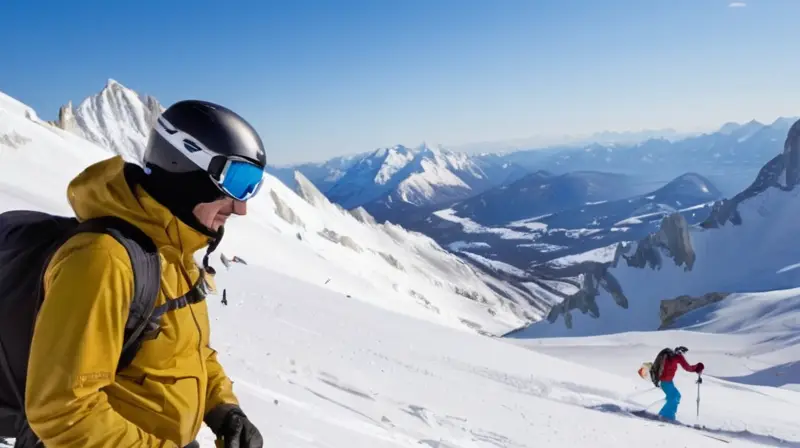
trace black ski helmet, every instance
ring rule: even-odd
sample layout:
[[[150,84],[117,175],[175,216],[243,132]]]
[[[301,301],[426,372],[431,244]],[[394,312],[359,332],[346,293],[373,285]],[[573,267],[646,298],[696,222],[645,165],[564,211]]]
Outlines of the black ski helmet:
[[[202,226],[192,214],[196,204],[216,201],[226,195],[239,200],[247,200],[257,192],[263,179],[266,162],[265,150],[259,135],[251,125],[239,115],[227,108],[210,102],[197,100],[184,100],[171,105],[153,123],[143,157],[144,172],[135,177],[144,189],[182,221],[212,237],[218,238],[222,235]]]
[[[174,172],[185,172],[200,169],[187,155],[198,151],[203,147],[219,156],[229,156],[240,157],[264,168],[266,167],[266,156],[262,141],[253,127],[239,115],[227,108],[207,101],[193,100],[184,100],[171,105],[158,118],[151,133],[144,155],[144,163],[156,165],[167,171]],[[162,131],[174,136],[176,130],[183,133],[183,146],[176,147],[162,137]]]
[[[143,159],[146,169],[156,167],[170,173],[184,173],[203,171],[208,174],[213,184],[220,188],[221,192],[240,200],[247,199],[247,197],[232,194],[224,188],[224,178],[231,162],[244,162],[260,169],[262,174],[266,166],[266,156],[263,144],[256,130],[239,115],[227,108],[207,101],[193,100],[185,100],[173,104],[158,117],[151,131]]]

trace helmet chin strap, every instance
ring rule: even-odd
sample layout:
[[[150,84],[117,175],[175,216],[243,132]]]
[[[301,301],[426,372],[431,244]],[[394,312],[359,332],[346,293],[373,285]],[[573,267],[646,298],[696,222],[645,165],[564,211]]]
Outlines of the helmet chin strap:
[[[209,257],[211,253],[215,251],[219,245],[223,237],[224,233],[224,225],[220,226],[219,230],[216,232],[217,236],[211,238],[209,245],[203,258],[203,269],[209,273],[209,274],[214,275],[216,272],[214,268],[208,264]]]

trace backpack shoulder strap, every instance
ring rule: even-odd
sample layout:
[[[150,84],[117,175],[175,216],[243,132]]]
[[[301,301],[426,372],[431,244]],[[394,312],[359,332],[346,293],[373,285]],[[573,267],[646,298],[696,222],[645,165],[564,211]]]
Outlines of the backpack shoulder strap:
[[[112,236],[126,249],[132,264],[134,280],[134,293],[124,331],[123,347],[118,365],[117,371],[121,370],[128,366],[135,356],[142,343],[141,338],[153,312],[160,287],[161,278],[160,259],[157,246],[144,232],[134,225],[120,218],[108,216],[88,220],[81,223],[76,229],[76,233],[83,232],[102,233]]]

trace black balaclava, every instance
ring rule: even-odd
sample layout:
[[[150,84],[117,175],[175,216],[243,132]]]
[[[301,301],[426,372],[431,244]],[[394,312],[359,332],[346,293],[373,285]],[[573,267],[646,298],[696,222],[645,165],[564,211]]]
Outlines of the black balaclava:
[[[125,163],[125,176],[130,186],[139,185],[158,202],[167,208],[176,217],[187,225],[209,237],[209,245],[203,260],[203,266],[209,273],[214,274],[214,269],[208,265],[208,257],[218,247],[224,234],[224,227],[220,227],[218,231],[214,231],[199,222],[193,212],[195,206],[201,203],[212,202],[223,197],[223,193],[215,186],[205,171],[200,170],[183,173],[176,173],[168,172],[156,166],[152,166],[144,168],[132,163]]]

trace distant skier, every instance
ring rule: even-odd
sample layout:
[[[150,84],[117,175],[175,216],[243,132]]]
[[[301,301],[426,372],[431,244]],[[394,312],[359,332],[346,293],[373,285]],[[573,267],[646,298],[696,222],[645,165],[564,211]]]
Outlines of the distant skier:
[[[657,356],[650,370],[651,378],[656,386],[661,388],[664,392],[666,397],[666,402],[658,414],[666,420],[675,420],[678,407],[681,398],[681,394],[673,383],[673,379],[677,371],[678,365],[688,372],[694,372],[700,375],[704,369],[704,364],[700,362],[694,365],[688,364],[683,354],[687,352],[687,348],[682,345],[674,349],[664,348]]]
[[[223,289],[222,301],[221,302],[222,304],[227,306],[228,302],[226,296],[226,289]]]

